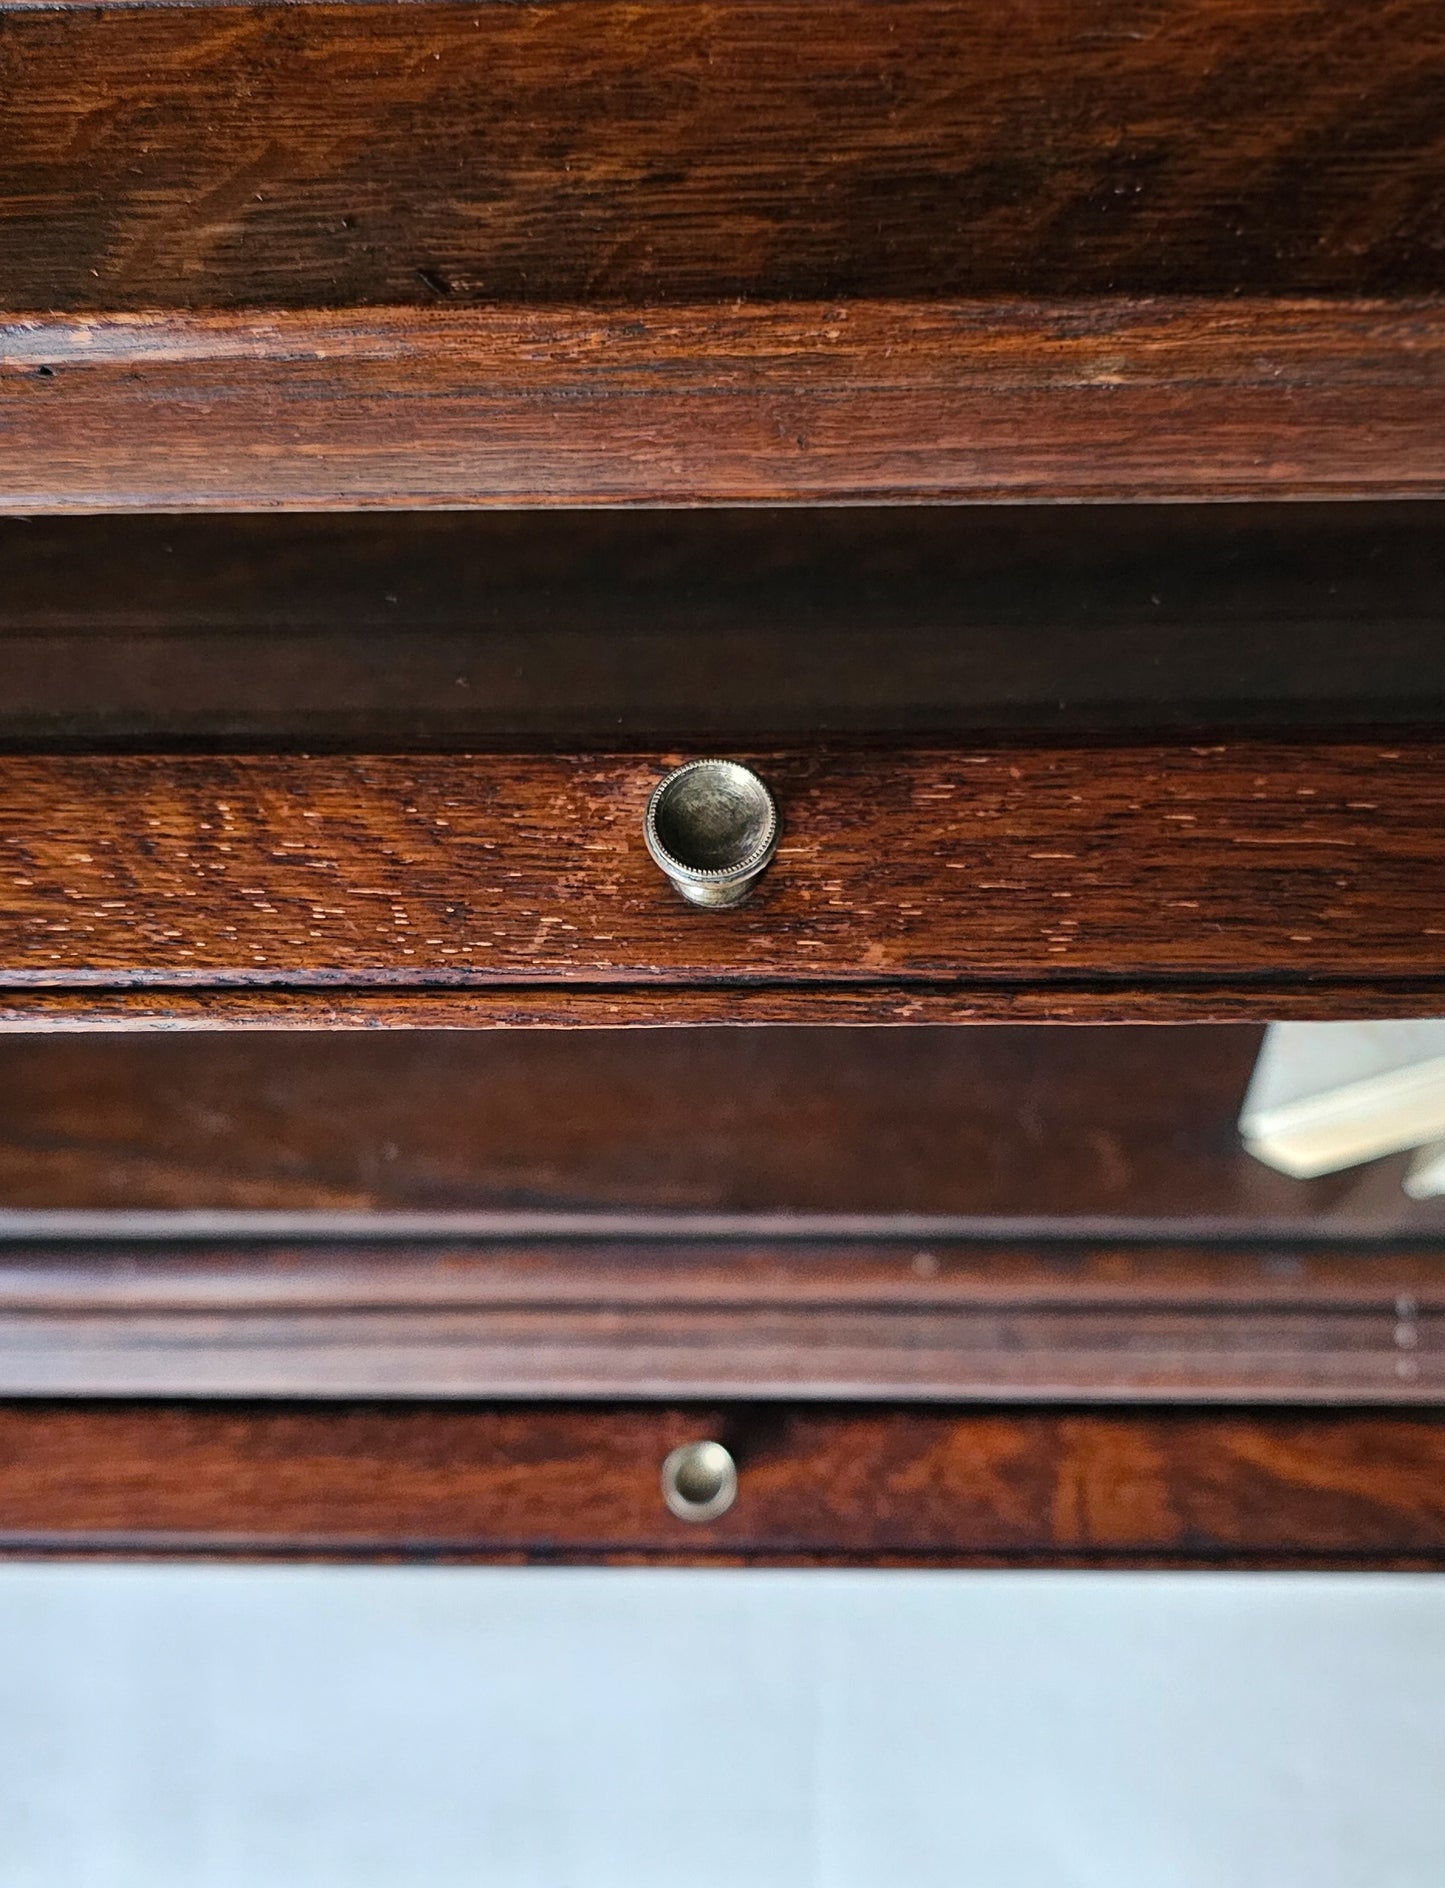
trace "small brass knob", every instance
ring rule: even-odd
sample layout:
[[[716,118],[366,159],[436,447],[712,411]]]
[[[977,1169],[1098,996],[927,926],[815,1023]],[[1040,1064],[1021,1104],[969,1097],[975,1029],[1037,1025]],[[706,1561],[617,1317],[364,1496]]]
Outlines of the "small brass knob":
[[[685,899],[699,905],[722,909],[742,903],[775,854],[781,825],[775,801],[765,783],[748,768],[734,761],[706,759],[686,763],[661,780],[650,798],[645,821],[645,839],[651,857]]]
[[[672,1514],[685,1521],[702,1523],[716,1519],[732,1507],[738,1493],[738,1477],[735,1463],[729,1451],[717,1441],[704,1440],[687,1443],[673,1450],[663,1462],[661,1481],[665,1502]]]

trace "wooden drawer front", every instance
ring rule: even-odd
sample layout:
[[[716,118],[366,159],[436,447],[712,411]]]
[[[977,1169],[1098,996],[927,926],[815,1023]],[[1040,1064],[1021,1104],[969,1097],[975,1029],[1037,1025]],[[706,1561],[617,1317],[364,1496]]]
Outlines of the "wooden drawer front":
[[[1222,997],[1225,1009],[1266,1014],[1287,1004],[1349,1013],[1367,983],[1371,1009],[1420,1014],[1444,990],[1445,872],[1440,856],[1441,752],[1435,745],[1241,743],[1198,747],[781,752],[749,757],[777,792],[785,828],[778,856],[749,906],[720,914],[685,907],[647,857],[640,828],[649,791],[677,756],[13,757],[0,762],[0,974],[10,1018],[44,1014],[26,999],[46,992],[229,991],[246,992],[511,993],[574,987],[597,1019],[666,1016],[672,990],[712,990],[726,1019],[732,992],[756,991],[784,1015],[807,1016],[811,991],[925,1016],[930,993],[957,1014],[1011,1014],[1021,994],[1058,1014],[1127,1013],[1131,999],[1160,1012]]]
[[[494,1410],[484,1406],[0,1405],[0,1550],[505,1559],[809,1559],[1118,1564],[1145,1562],[1264,1565],[1303,1559],[1324,1564],[1445,1564],[1445,1420],[1435,1416],[1153,1413],[1102,1415],[705,1407]],[[661,1499],[660,1467],[673,1446],[702,1436],[722,1439],[738,1462],[739,1496],[731,1511],[705,1526],[672,1517]]]

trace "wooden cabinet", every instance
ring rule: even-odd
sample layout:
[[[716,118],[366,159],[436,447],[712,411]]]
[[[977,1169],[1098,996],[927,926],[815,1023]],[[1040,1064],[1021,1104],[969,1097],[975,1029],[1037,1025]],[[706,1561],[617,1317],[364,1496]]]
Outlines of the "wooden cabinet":
[[[715,0],[696,5],[142,4],[0,11],[0,1035],[0,1545],[61,1550],[1378,1561],[1439,1558],[1441,1221],[1384,1166],[1336,1183],[1285,1183],[1239,1153],[1232,1128],[1261,1022],[1430,1016],[1445,1000],[1441,718],[1445,705],[1445,36],[1426,0],[1331,15],[1284,0],[1091,7]],[[776,858],[738,910],[687,907],[648,857],[642,821],[656,782],[696,756],[736,757],[768,783],[783,820]],[[714,1431],[738,1446],[740,1499],[707,1535],[668,1515],[656,1483],[668,1448]]]

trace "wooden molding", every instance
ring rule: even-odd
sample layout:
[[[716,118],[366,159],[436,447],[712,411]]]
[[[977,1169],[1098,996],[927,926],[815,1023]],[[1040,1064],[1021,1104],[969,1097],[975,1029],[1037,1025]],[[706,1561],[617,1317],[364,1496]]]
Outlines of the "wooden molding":
[[[0,511],[754,503],[1445,495],[1445,323],[1439,302],[1100,300],[1072,303],[892,302],[641,308],[606,314],[582,308],[386,309],[8,316],[0,326]]]
[[[159,988],[63,991],[46,988],[0,991],[0,1033],[255,1030],[327,1031],[680,1027],[827,1025],[852,1026],[950,1026],[964,1024],[1259,1023],[1272,1020],[1407,1019],[1445,1011],[1445,975],[1379,982],[1316,979],[1294,986],[1182,980],[1155,987],[1086,980],[1049,987],[960,986],[858,982],[848,986],[670,986],[517,988],[288,990],[251,986],[210,990]]]
[[[595,1398],[764,1398],[937,1401],[1439,1404],[1445,1401],[1445,1269],[1438,1247],[1215,1247],[929,1241],[651,1240],[262,1244],[117,1241],[0,1248],[0,1396]]]

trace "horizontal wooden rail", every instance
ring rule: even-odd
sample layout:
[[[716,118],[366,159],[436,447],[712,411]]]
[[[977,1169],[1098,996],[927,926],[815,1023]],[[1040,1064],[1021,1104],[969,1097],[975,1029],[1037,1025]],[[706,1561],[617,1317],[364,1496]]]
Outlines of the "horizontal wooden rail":
[[[1293,986],[1231,982],[1178,983],[1152,988],[1105,980],[1034,987],[938,985],[775,986],[471,987],[414,990],[372,989],[279,990],[253,984],[208,991],[147,987],[117,991],[33,989],[0,992],[0,1033],[176,1031],[327,1031],[508,1029],[526,1030],[795,1025],[878,1026],[1093,1023],[1237,1023],[1268,1020],[1395,1019],[1440,1014],[1445,1007],[1445,975],[1415,980],[1367,983],[1321,980]]]
[[[749,756],[776,790],[785,826],[779,853],[750,904],[733,913],[684,906],[647,856],[640,827],[650,789],[676,756],[13,756],[0,759],[0,1018],[7,1022],[243,1019],[353,1021],[901,1020],[1226,1014],[1429,1014],[1445,995],[1441,753],[1434,744],[1241,743],[1192,747],[792,750]]]
[[[1445,1401],[1445,1257],[1438,1246],[1317,1248],[788,1241],[669,1241],[233,1244],[116,1241],[0,1248],[0,1396],[644,1398],[776,1398],[950,1401],[1439,1404]]]
[[[18,1553],[457,1558],[514,1561],[609,1560],[919,1562],[926,1564],[1445,1565],[1445,1419],[1433,1412],[980,1412],[697,1405],[520,1407],[41,1402],[0,1406],[0,1551]],[[737,1505],[706,1527],[672,1518],[662,1502],[658,1472],[672,1446],[707,1435],[724,1440],[740,1468]]]
[[[1445,315],[1440,302],[1132,301],[1106,298],[1074,303],[892,302],[700,306],[601,313],[584,308],[386,309],[9,316],[0,321],[0,510],[23,514],[59,511],[1041,499],[1156,499],[1445,495]]]

